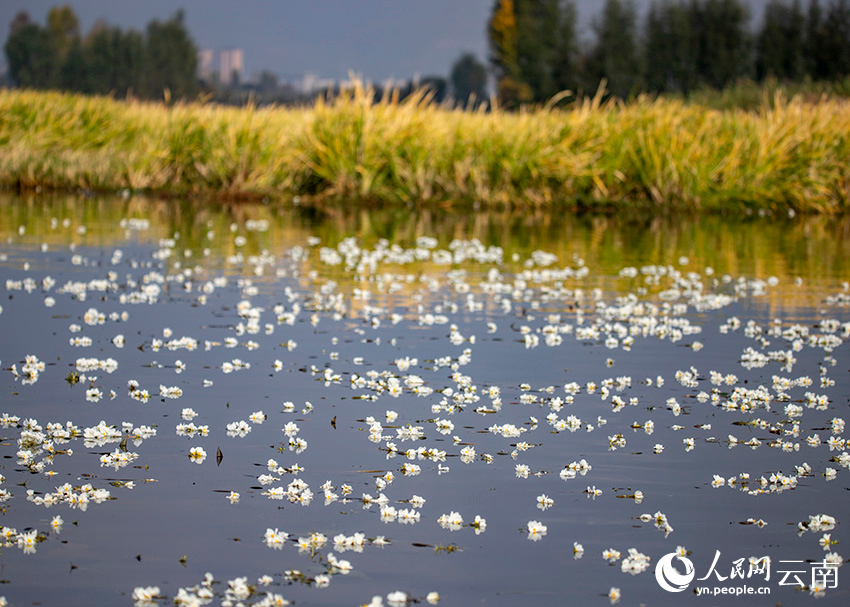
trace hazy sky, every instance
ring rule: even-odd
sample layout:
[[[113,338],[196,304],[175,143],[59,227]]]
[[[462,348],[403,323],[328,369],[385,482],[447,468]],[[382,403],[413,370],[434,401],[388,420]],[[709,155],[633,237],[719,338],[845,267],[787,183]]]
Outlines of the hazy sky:
[[[153,19],[166,20],[182,7],[185,11],[187,27],[198,47],[219,49],[234,47],[244,49],[246,77],[268,68],[283,79],[297,79],[308,71],[324,78],[343,79],[352,71],[378,83],[390,77],[405,81],[414,75],[448,75],[452,64],[462,52],[472,51],[484,62],[487,56],[486,25],[494,0],[72,0],[0,0],[0,40],[5,44],[10,22],[19,10],[27,10],[34,21],[44,24],[48,10],[56,4],[70,4],[80,20],[84,34],[99,17],[123,29],[142,29]],[[589,19],[602,8],[603,0],[577,0],[583,30],[587,30]],[[767,0],[753,0],[749,3],[759,12]],[[650,0],[637,0],[639,9],[648,6]]]

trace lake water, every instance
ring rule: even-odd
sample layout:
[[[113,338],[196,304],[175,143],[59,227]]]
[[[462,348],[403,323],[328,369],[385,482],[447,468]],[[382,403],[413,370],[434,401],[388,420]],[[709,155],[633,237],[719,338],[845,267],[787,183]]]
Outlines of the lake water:
[[[5,289],[0,304],[1,525],[0,592],[11,605],[272,605],[430,604],[453,605],[845,605],[850,601],[850,574],[840,564],[849,552],[850,455],[844,426],[850,403],[850,220],[830,217],[713,217],[577,216],[559,213],[205,204],[141,199],[0,197],[0,262]]]

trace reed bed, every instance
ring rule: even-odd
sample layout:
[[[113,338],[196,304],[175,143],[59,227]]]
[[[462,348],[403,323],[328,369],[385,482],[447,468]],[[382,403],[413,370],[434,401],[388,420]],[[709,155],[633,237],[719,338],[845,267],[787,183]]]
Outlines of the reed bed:
[[[508,112],[499,109],[467,111],[433,103],[424,91],[400,101],[392,95],[375,102],[369,89],[358,84],[337,97],[302,109],[271,107],[232,108],[199,103],[158,104],[47,92],[0,90],[0,184],[25,189],[155,192],[168,195],[286,199],[296,196],[361,199],[383,203],[474,202],[485,205],[646,207],[711,210],[757,209],[832,212],[847,210],[850,191],[850,102],[824,97],[814,102],[799,97],[766,99],[757,111],[717,110],[675,99],[642,97],[629,103],[584,99],[570,104]]]

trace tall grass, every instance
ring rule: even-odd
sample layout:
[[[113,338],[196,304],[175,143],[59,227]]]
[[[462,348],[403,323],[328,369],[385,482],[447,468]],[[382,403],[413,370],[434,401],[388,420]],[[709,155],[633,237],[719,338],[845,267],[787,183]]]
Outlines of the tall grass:
[[[788,209],[833,212],[847,209],[850,192],[850,102],[838,99],[785,98],[780,91],[752,111],[711,109],[700,103],[643,97],[626,104],[587,99],[565,106],[521,110],[465,111],[433,103],[425,92],[400,100],[390,95],[374,103],[372,92],[359,85],[308,108],[231,108],[202,104],[167,105],[17,90],[0,90],[0,184],[22,188],[150,191],[174,195],[287,198],[296,195],[318,197],[352,197],[389,203],[468,201],[491,205],[545,206],[561,204],[706,209]]]

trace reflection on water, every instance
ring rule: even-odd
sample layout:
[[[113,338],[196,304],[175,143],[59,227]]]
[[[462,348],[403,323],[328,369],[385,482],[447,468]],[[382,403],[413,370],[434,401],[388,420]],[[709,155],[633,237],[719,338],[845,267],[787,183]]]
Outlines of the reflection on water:
[[[353,235],[365,246],[373,246],[380,238],[401,246],[412,246],[420,235],[434,236],[444,247],[453,239],[478,239],[486,246],[496,245],[524,257],[540,248],[568,261],[579,255],[589,266],[607,274],[626,266],[677,264],[682,257],[688,257],[693,268],[711,267],[719,274],[777,277],[784,283],[802,277],[816,285],[847,276],[850,262],[850,217],[815,216],[730,218],[718,215],[657,216],[623,213],[609,216],[550,213],[540,210],[450,210],[433,207],[411,209],[392,208],[274,206],[254,204],[224,205],[140,198],[84,200],[76,197],[14,197],[0,195],[0,233],[5,238],[18,235],[20,226],[26,226],[28,240],[82,244],[94,246],[118,246],[126,236],[125,230],[115,229],[123,218],[142,217],[150,221],[149,227],[137,237],[153,240],[179,235],[181,249],[197,257],[207,248],[223,256],[258,254],[262,249],[277,255],[293,244],[306,242],[308,235],[320,238],[323,243],[333,243]],[[808,288],[794,293],[782,292],[781,299],[808,303]],[[235,229],[245,236],[245,244],[238,247],[231,235]],[[773,293],[770,302],[779,306]],[[65,223],[70,229],[57,229]]]
[[[849,461],[846,442],[850,256],[847,219],[600,216],[397,208],[228,206],[140,199],[18,198],[0,198],[0,262],[6,290],[0,315],[2,502],[2,593],[13,603],[80,605],[207,603],[353,605],[380,595],[382,603],[496,604],[704,604],[695,587],[768,588],[771,594],[747,595],[747,604],[806,603],[824,587],[823,605],[847,604],[841,553]],[[677,551],[694,564],[694,581],[666,568],[662,581],[687,586],[687,593],[665,591],[654,575],[656,562]],[[800,585],[778,583],[791,561],[803,561]],[[757,568],[735,577],[736,560],[751,557]]]

